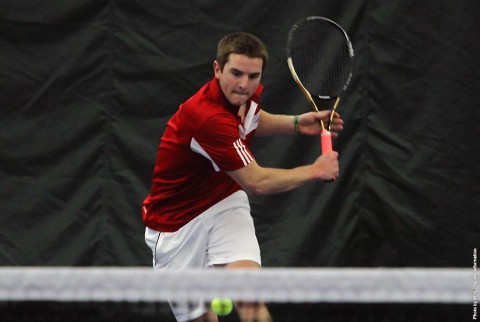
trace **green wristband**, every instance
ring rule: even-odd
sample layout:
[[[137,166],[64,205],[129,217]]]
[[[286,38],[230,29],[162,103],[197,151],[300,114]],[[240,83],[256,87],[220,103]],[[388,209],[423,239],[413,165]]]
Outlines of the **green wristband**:
[[[299,126],[299,122],[298,121],[299,117],[298,115],[294,115],[294,125],[295,133],[300,134]]]

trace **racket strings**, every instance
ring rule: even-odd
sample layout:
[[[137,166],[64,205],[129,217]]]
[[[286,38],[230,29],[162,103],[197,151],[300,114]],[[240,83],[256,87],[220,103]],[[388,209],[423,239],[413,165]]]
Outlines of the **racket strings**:
[[[335,97],[339,95],[348,84],[351,74],[351,52],[348,39],[344,35],[343,31],[332,24],[322,20],[308,20],[303,23],[297,25],[290,36],[288,48],[295,70],[302,83],[309,92],[316,96],[323,98]]]

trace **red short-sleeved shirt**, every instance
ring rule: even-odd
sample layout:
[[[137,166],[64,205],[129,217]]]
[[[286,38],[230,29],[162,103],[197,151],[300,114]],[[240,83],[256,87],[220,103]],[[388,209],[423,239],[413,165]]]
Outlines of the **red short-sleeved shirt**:
[[[248,103],[243,124],[237,115],[238,107],[231,106],[225,98],[215,77],[200,89],[197,93],[184,103],[168,122],[157,152],[157,158],[153,175],[151,191],[143,203],[142,219],[147,227],[160,231],[169,232],[176,231],[204,211],[233,193],[242,188],[224,172],[236,170],[248,165],[254,158],[248,147],[250,141],[257,127],[260,113],[259,96],[263,88],[261,85]]]

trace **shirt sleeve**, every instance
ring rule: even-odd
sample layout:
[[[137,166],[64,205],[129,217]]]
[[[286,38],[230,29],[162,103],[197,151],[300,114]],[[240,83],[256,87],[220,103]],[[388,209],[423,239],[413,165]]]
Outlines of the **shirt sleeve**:
[[[238,124],[233,116],[225,117],[221,115],[216,115],[205,121],[196,131],[193,136],[191,147],[193,151],[201,154],[212,162],[212,165],[216,171],[232,171],[237,170],[249,164],[254,159],[253,155],[247,146],[247,142],[240,137]]]

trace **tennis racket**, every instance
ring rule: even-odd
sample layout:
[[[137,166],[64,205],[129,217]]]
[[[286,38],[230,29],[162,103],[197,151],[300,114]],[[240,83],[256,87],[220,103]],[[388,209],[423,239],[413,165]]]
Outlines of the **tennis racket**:
[[[327,124],[321,121],[322,130],[321,135],[322,154],[332,152],[332,143],[330,129],[335,112],[340,100],[340,95],[345,91],[352,77],[354,50],[347,34],[339,24],[327,18],[315,16],[311,16],[303,19],[294,24],[289,31],[287,42],[287,62],[292,76],[312,106],[315,111],[319,111],[315,99],[335,101]]]

